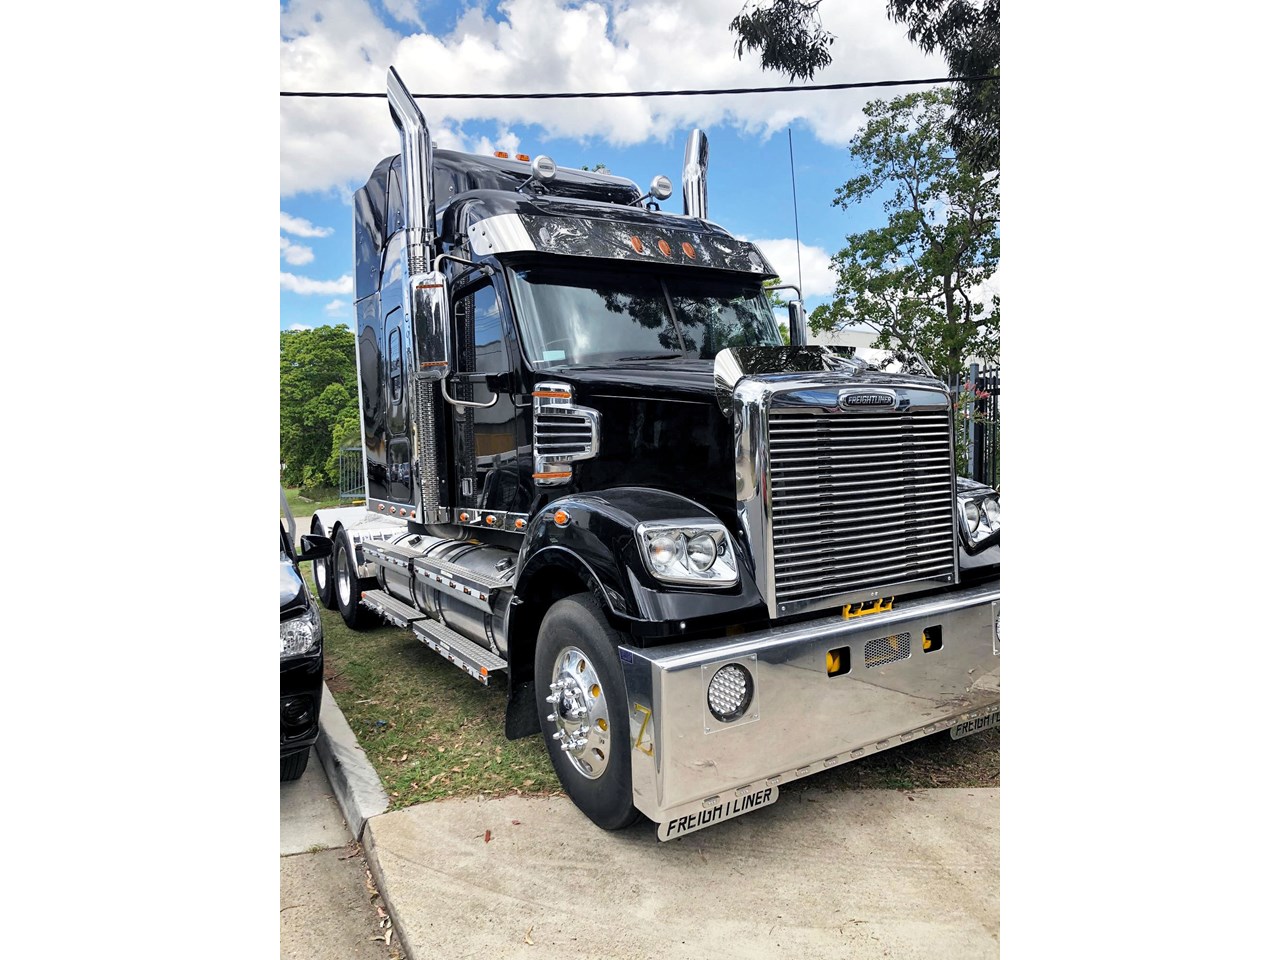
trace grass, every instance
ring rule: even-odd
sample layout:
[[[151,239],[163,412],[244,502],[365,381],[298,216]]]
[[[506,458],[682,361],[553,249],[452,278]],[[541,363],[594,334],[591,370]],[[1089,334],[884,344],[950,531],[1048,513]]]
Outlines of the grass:
[[[539,736],[510,742],[504,737],[505,682],[484,687],[400,628],[384,626],[361,632],[350,631],[336,612],[323,609],[326,682],[390,795],[393,809],[446,797],[525,795],[549,796],[563,793]],[[954,741],[944,732],[803,778],[803,788],[832,790],[877,788],[911,790],[933,787],[999,787],[999,728]]]
[[[346,505],[339,498],[335,490],[331,496],[318,500],[312,500],[302,497],[299,488],[284,488],[287,501],[291,512],[298,523],[304,527],[309,521],[310,515],[318,509]]]

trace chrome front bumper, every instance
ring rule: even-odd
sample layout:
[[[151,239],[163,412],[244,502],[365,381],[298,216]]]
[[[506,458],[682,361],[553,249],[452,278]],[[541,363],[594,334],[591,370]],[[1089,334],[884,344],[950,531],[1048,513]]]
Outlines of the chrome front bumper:
[[[694,817],[760,791],[996,711],[999,701],[999,648],[995,631],[999,605],[998,581],[933,597],[899,602],[891,610],[848,619],[841,615],[713,641],[691,642],[648,649],[619,647],[630,709],[633,792],[637,809],[658,823],[660,840],[672,832],[688,832],[692,819],[675,828],[680,818]],[[739,663],[751,673],[755,695],[745,715],[729,724],[715,719],[707,704],[707,687],[715,671],[727,663]],[[828,652],[842,651],[841,673],[829,675]],[[940,633],[940,648],[924,651],[925,628],[935,638]],[[710,821],[726,818],[717,811]]]

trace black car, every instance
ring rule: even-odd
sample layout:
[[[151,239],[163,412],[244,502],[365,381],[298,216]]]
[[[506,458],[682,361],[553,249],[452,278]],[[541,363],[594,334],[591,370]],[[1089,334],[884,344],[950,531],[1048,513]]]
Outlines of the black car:
[[[331,540],[315,535],[304,535],[302,554],[295,554],[290,536],[282,522],[280,535],[280,654],[281,780],[296,780],[304,773],[311,749],[318,736],[318,722],[321,700],[323,653],[322,628],[319,611],[299,572],[298,562],[328,557],[332,550]]]

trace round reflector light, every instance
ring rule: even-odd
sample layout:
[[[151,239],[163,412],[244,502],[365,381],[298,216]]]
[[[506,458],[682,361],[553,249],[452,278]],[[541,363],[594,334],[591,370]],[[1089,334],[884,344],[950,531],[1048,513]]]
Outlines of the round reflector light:
[[[708,687],[707,702],[711,713],[719,720],[727,723],[738,719],[744,715],[750,705],[753,695],[753,683],[750,673],[741,664],[731,663],[719,669],[713,676]]]

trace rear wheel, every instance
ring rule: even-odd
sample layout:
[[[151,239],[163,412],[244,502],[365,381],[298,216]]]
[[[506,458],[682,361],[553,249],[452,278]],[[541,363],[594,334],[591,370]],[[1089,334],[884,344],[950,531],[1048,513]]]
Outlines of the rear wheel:
[[[353,629],[363,629],[371,621],[369,611],[360,604],[360,588],[357,565],[353,547],[344,532],[335,536],[335,559],[333,575],[333,589],[338,609],[346,625]]]
[[[632,801],[628,716],[622,673],[617,651],[619,638],[595,603],[584,593],[559,600],[549,609],[540,629],[535,654],[535,685],[539,695],[540,723],[550,757],[561,783],[573,802],[597,825],[608,830],[621,829],[635,822],[639,815]]]
[[[312,561],[312,572],[318,603],[329,609],[334,609],[337,605],[333,582],[332,564],[334,554],[329,557]],[[312,534],[324,535],[324,531],[321,525],[317,522],[312,525]]]

